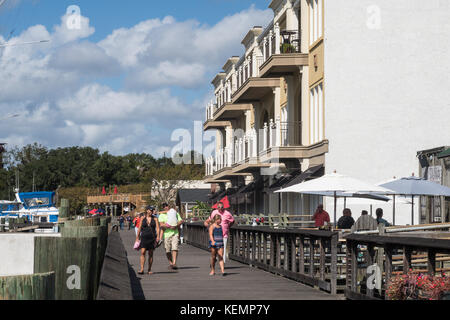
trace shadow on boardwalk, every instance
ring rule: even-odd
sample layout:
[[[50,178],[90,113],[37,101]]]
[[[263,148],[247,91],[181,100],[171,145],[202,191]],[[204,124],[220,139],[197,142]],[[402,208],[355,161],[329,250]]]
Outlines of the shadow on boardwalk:
[[[139,300],[143,299],[150,300],[210,300],[214,299],[225,300],[340,300],[340,296],[334,296],[294,281],[265,272],[234,261],[229,261],[226,265],[227,277],[221,277],[218,265],[216,266],[218,274],[214,276],[209,276],[209,252],[187,245],[181,245],[178,263],[179,271],[169,271],[163,245],[155,251],[153,269],[154,275],[138,275],[139,267],[139,253],[133,249],[135,235],[134,231],[122,231],[121,236],[127,251],[130,268],[130,274],[134,299]],[[144,270],[147,271],[147,262]]]

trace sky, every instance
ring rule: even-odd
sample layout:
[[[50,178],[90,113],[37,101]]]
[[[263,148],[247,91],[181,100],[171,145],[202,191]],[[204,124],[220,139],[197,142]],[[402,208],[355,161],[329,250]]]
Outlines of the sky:
[[[174,0],[170,1],[140,0],[119,1],[103,0],[6,0],[0,8],[0,141],[8,143],[9,147],[26,145],[36,142],[48,147],[89,146],[117,155],[132,153],[149,153],[157,157],[177,151],[177,146],[183,145],[185,152],[194,148],[193,138],[182,145],[177,138],[184,131],[193,132],[195,122],[205,122],[205,105],[213,96],[211,81],[229,57],[245,53],[241,41],[250,28],[257,25],[265,27],[273,17],[268,0]],[[212,132],[204,135],[204,147],[195,149],[208,155],[207,143],[211,145]],[[80,19],[74,20],[73,11],[68,10],[74,4],[80,9]],[[51,40],[45,43],[22,44],[42,40]],[[4,43],[21,45],[1,47]]]

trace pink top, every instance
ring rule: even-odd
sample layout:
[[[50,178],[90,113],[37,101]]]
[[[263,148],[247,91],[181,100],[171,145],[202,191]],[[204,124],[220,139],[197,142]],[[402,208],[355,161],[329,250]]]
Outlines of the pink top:
[[[211,221],[217,214],[221,216],[222,218],[221,227],[222,225],[223,234],[224,238],[228,238],[229,234],[229,232],[230,224],[234,222],[235,221],[232,215],[229,211],[225,210],[222,214],[219,210],[214,210],[211,215],[210,217]]]

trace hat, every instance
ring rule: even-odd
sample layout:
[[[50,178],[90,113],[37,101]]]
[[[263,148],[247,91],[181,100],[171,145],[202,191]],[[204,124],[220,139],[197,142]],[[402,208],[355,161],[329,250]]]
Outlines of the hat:
[[[148,206],[147,205],[146,210],[150,210],[153,211],[156,209],[152,206]]]

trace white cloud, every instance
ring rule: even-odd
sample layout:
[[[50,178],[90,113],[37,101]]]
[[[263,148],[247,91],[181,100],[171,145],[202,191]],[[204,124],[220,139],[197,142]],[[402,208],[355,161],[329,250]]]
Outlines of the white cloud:
[[[49,31],[42,25],[32,26],[10,41],[17,43],[49,39],[51,43],[25,46],[17,46],[0,49],[0,114],[19,113],[22,117],[7,121],[0,120],[0,140],[19,145],[37,142],[51,147],[77,145],[94,147],[116,154],[124,154],[130,152],[146,152],[156,155],[169,154],[174,143],[170,141],[172,131],[177,128],[193,129],[193,120],[202,120],[204,116],[204,107],[211,94],[205,95],[204,90],[210,87],[210,76],[219,70],[229,56],[241,54],[243,49],[240,43],[243,37],[253,25],[263,25],[269,21],[272,15],[270,10],[261,11],[252,7],[234,15],[226,17],[213,26],[202,24],[195,20],[177,21],[172,17],[146,20],[130,28],[117,29],[96,44],[88,39],[95,31],[87,17],[81,17],[81,30],[68,29],[66,23],[68,15],[63,16],[60,23]],[[188,90],[190,96],[199,95],[193,103],[174,95],[174,86]],[[5,41],[0,35],[0,43]]]

